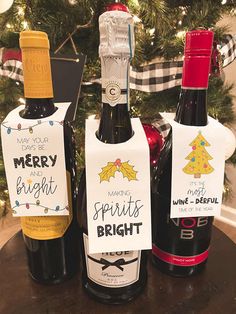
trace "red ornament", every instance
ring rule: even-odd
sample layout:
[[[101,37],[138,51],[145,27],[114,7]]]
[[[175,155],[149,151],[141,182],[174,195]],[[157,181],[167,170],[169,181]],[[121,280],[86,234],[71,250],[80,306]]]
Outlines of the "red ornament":
[[[196,146],[192,146],[192,150],[196,150]]]
[[[147,139],[149,145],[150,153],[150,162],[152,166],[155,166],[157,163],[159,158],[160,152],[162,148],[164,143],[164,139],[160,132],[153,126],[149,124],[143,124],[143,126]]]
[[[108,4],[106,7],[106,11],[116,11],[116,10],[125,12],[129,13],[129,10],[128,9],[124,4],[120,3],[110,3],[112,4]]]

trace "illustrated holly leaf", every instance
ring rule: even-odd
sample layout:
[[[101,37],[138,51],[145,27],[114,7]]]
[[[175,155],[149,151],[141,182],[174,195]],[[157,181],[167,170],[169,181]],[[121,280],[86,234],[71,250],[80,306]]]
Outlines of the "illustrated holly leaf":
[[[114,162],[108,162],[106,166],[101,168],[103,169],[102,170],[100,174],[99,172],[100,180],[100,184],[103,181],[108,181],[109,183],[110,178],[115,176],[115,172],[118,170],[116,164],[115,166]]]
[[[137,180],[137,171],[133,170],[134,166],[130,165],[128,162],[125,162],[121,163],[121,165],[119,169],[121,173],[122,173],[124,178],[127,177],[129,181],[133,180]]]

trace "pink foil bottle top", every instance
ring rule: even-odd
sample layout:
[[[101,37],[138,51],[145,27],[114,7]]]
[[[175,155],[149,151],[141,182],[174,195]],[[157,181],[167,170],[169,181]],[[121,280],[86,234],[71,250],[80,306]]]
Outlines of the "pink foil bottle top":
[[[182,88],[205,89],[208,87],[208,78],[210,70],[210,64],[214,33],[212,31],[204,30],[195,30],[186,33],[185,52],[183,68],[182,79]]]

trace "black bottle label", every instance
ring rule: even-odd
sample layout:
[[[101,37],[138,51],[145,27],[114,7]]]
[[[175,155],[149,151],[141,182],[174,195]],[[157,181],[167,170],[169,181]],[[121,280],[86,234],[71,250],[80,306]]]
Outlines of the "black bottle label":
[[[160,249],[160,248],[155,245],[153,245],[152,250],[153,255],[160,259],[161,260],[169,264],[185,267],[188,266],[194,266],[203,263],[208,257],[209,251],[208,249],[201,253],[196,255],[188,256],[183,256],[172,254]]]
[[[173,232],[175,232],[175,237],[176,237],[183,240],[191,240],[195,238],[198,231],[200,231],[200,228],[203,230],[202,228],[207,227],[208,230],[209,217],[187,217],[185,218],[178,218],[168,219],[169,228],[173,228]]]

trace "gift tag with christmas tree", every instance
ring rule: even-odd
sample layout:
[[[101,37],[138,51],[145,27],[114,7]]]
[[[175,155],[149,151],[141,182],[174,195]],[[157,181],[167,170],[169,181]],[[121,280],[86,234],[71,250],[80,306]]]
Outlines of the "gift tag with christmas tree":
[[[163,114],[172,127],[173,140],[172,163],[172,177],[171,200],[171,218],[195,217],[202,216],[214,216],[220,214],[222,197],[225,159],[225,130],[224,126],[215,120],[209,117],[209,122],[207,126],[189,126],[180,124],[168,118],[168,115]]]

